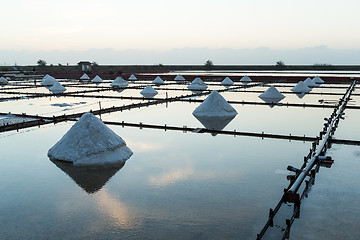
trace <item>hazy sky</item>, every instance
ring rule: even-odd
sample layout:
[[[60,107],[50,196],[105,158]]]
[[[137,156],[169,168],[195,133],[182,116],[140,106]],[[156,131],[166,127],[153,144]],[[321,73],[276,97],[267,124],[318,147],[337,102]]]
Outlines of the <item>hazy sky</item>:
[[[184,48],[207,48],[211,50],[224,48],[231,49],[255,49],[261,47],[266,47],[275,50],[310,48],[321,46],[339,50],[360,49],[360,0],[305,0],[301,1],[285,0],[185,0],[180,1],[150,0],[125,0],[64,0],[60,1],[44,0],[13,0],[1,2],[1,27],[0,50],[18,51],[22,50],[35,51],[59,50],[66,51],[86,51],[92,49],[112,49],[118,51],[126,50],[165,51]],[[0,59],[0,63],[14,61],[8,56],[2,55]]]

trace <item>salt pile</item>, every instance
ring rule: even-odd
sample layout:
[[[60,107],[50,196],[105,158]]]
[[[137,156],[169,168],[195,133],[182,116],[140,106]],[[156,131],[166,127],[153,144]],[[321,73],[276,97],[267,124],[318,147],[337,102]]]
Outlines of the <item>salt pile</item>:
[[[192,113],[207,129],[214,130],[222,130],[237,114],[236,110],[231,106],[215,89],[203,102],[203,103],[196,108]]]
[[[182,75],[178,74],[174,79],[176,81],[185,81],[185,79]]]
[[[7,84],[8,84],[8,80],[5,78],[4,77],[0,77],[0,84],[4,85]]]
[[[93,83],[102,83],[103,81],[97,74],[92,80]]]
[[[41,84],[41,85],[46,86],[53,86],[56,81],[57,83],[57,80],[53,77],[47,74],[43,77]]]
[[[12,79],[9,77],[4,78],[9,81]]]
[[[319,76],[315,76],[313,79],[313,81],[317,84],[323,84],[324,82]]]
[[[57,160],[71,162],[75,165],[97,165],[113,163],[123,163],[130,158],[133,153],[126,145],[125,141],[104,124],[102,121],[90,113],[85,113],[71,128],[48,152],[48,157],[53,160]]]
[[[138,79],[136,78],[135,75],[131,74],[131,76],[127,79],[129,80],[133,80],[131,81],[136,80]]]
[[[278,91],[274,86],[269,87],[264,93],[260,94],[259,97],[260,98],[265,102],[268,103],[277,103],[286,97]]]
[[[52,93],[57,94],[58,94],[62,93],[66,91],[66,88],[61,85],[61,83],[60,83],[57,81],[56,81],[53,86],[49,89]]]
[[[225,86],[230,86],[234,84],[234,82],[228,77],[227,77],[220,83]]]
[[[192,84],[190,84],[186,87],[191,90],[206,90],[208,86],[201,80],[202,79],[198,77],[194,79],[191,83]]]
[[[116,88],[126,88],[128,86],[128,82],[121,77],[119,75],[110,85],[111,87]]]
[[[311,88],[319,86],[312,80],[312,79],[308,77],[304,82],[307,86]]]
[[[241,82],[244,84],[250,83],[252,81],[251,78],[246,75],[244,76],[240,79],[240,83]]]
[[[159,93],[150,85],[147,85],[140,93],[145,97],[149,98],[153,97]]]
[[[291,89],[291,91],[295,92],[296,93],[309,93],[311,91],[311,87],[310,89],[303,81],[300,81],[296,86]]]
[[[90,79],[90,78],[85,72],[80,78],[80,80],[85,81],[91,80]]]
[[[152,83],[157,84],[163,84],[164,82],[161,77],[157,76],[155,79],[155,81],[154,79]]]

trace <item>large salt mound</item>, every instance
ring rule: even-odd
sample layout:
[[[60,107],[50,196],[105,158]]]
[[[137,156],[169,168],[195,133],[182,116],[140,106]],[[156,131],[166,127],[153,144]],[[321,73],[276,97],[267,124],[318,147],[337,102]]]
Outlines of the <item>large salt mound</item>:
[[[194,79],[191,83],[192,84],[190,84],[186,87],[191,90],[206,90],[208,86],[201,80],[202,79],[198,77]]]
[[[267,103],[276,103],[280,101],[286,97],[278,91],[274,86],[269,87],[264,93],[260,94],[259,97],[260,98]]]
[[[147,85],[140,93],[145,97],[149,97],[147,98],[153,97],[159,93],[153,88],[152,87],[151,85]]]
[[[127,79],[130,80],[136,80],[138,79],[134,76],[136,75],[131,74],[131,76]]]
[[[323,84],[324,82],[319,76],[315,76],[313,79],[313,81],[317,84]]]
[[[110,163],[122,163],[129,159],[133,153],[126,145],[125,141],[104,124],[102,121],[90,113],[85,113],[71,128],[48,152],[48,156],[50,159],[71,162],[75,165],[96,165]]]
[[[110,85],[111,87],[118,88],[126,88],[128,86],[128,82],[121,77],[119,75]]]
[[[311,91],[311,87],[310,89],[303,81],[299,81],[301,82],[297,82],[299,83],[290,90],[294,92],[297,93],[309,93]]]
[[[319,86],[312,80],[312,79],[308,77],[304,82],[305,84],[306,85],[311,88]]]
[[[56,81],[53,86],[49,89],[52,93],[57,94],[58,94],[62,93],[66,91],[66,88],[61,85],[61,83],[60,83],[57,81]]]
[[[233,85],[235,83],[228,77],[226,77],[221,83],[222,85],[227,86]]]
[[[185,81],[185,79],[182,75],[178,74],[174,79],[176,81]]]
[[[92,81],[94,83],[102,83],[103,81],[97,74]]]
[[[53,77],[47,74],[43,77],[41,84],[41,85],[46,86],[53,86],[56,81],[57,83],[57,80]]]
[[[246,75],[244,76],[240,79],[240,83],[241,82],[245,84],[250,83],[252,81],[251,78]]]
[[[80,80],[86,81],[90,80],[90,78],[85,72],[80,78]]]
[[[2,77],[0,77],[0,84],[4,84],[2,85],[8,84],[8,80],[6,78]]]
[[[157,76],[153,81],[152,83],[157,84],[163,84],[164,82],[161,77]]]
[[[210,116],[208,117],[221,116],[219,117],[229,116],[233,117],[237,115],[237,113],[235,109],[215,90],[203,101],[203,103],[196,108],[193,112],[194,117],[195,116]]]

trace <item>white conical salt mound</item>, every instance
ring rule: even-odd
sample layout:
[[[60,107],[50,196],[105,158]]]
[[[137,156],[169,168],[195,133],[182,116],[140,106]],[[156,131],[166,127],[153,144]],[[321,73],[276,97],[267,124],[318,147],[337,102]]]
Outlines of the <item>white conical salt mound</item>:
[[[90,113],[85,113],[71,128],[48,152],[48,156],[50,159],[71,162],[75,165],[98,165],[112,163],[123,163],[130,158],[133,153],[126,145],[125,141],[104,124],[102,121]]]
[[[9,77],[4,78],[9,81],[12,79]]]
[[[126,88],[128,86],[128,82],[121,77],[119,75],[110,85],[111,87],[118,88]]]
[[[46,86],[52,86],[58,81],[55,78],[47,74],[43,77],[41,84],[41,85]]]
[[[130,80],[137,80],[137,79],[134,74],[130,74],[132,75],[127,79]]]
[[[153,81],[152,83],[157,84],[163,84],[164,82],[161,77],[157,76]]]
[[[176,81],[185,81],[185,79],[182,75],[178,74],[174,79]]]
[[[8,80],[5,78],[4,77],[0,77],[0,84],[4,85],[7,84],[8,84]]]
[[[260,94],[259,97],[260,98],[266,102],[269,103],[276,103],[280,101],[286,97],[278,91],[274,86],[269,87],[264,93]]]
[[[251,78],[246,75],[244,76],[240,79],[240,82],[244,83],[248,83],[252,81]]]
[[[186,87],[191,90],[206,90],[208,86],[201,80],[202,79],[198,77],[194,79],[191,83],[192,84],[190,84]]]
[[[312,79],[308,77],[304,82],[308,87],[312,88],[313,87],[317,87],[318,86]]]
[[[323,84],[324,82],[319,76],[315,76],[313,79],[313,81],[317,84]]]
[[[311,91],[311,87],[310,89],[303,81],[300,81],[296,86],[291,89],[291,91],[295,92],[296,93],[309,93]]]
[[[93,83],[102,83],[103,81],[97,74],[92,80]]]
[[[153,97],[159,93],[150,85],[147,85],[140,93],[145,97]]]
[[[193,112],[192,114],[196,117],[202,116],[209,117],[233,117],[237,115],[237,113],[235,109],[215,90],[214,90]]]
[[[86,81],[90,80],[90,78],[85,72],[80,78],[80,80]]]
[[[222,85],[227,86],[233,85],[235,83],[228,77],[226,77],[221,83]]]
[[[49,89],[52,93],[57,94],[58,94],[62,93],[66,91],[66,88],[61,85],[61,83],[60,83],[57,81],[56,81],[53,86]]]

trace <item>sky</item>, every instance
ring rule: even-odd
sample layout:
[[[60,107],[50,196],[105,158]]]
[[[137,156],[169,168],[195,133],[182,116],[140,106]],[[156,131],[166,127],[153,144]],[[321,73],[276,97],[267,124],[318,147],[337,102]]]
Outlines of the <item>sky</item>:
[[[95,61],[101,64],[201,64],[209,58],[216,64],[270,64],[280,59],[291,64],[313,64],[320,61],[331,64],[360,64],[360,58],[357,57],[360,49],[360,0],[335,1],[331,0],[305,0],[301,1],[287,0],[185,0],[179,1],[151,0],[134,0],[130,1],[114,0],[64,0],[60,1],[44,0],[13,0],[1,2],[2,13],[0,47],[0,65],[9,64],[34,64],[41,58],[54,65],[60,62],[73,64],[81,60]],[[330,55],[335,58],[315,59],[318,49],[327,50],[325,56]],[[315,49],[314,54],[308,53],[307,57],[301,56],[304,49]],[[181,49],[187,56],[173,56],[176,51],[181,55]],[[224,55],[224,50],[230,50],[229,60]],[[201,52],[202,57],[191,53],[191,48],[196,52]],[[244,51],[251,55],[246,58],[241,55]],[[293,57],[294,53],[299,54],[299,58]],[[336,52],[341,58],[336,58]],[[120,57],[114,59],[113,55]],[[239,54],[236,59],[235,53]]]

